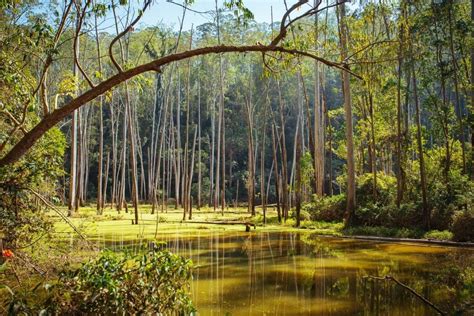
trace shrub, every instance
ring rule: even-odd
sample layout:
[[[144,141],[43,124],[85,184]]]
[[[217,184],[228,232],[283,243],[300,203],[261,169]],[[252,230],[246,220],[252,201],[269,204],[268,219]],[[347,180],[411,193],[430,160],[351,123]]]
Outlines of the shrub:
[[[453,238],[453,234],[449,231],[446,230],[442,231],[434,230],[430,230],[432,231],[428,231],[424,236],[424,238],[428,239],[445,240],[450,240]]]
[[[396,178],[392,176],[387,175],[381,172],[377,172],[376,193],[376,198],[374,201],[373,192],[373,173],[367,173],[360,175],[357,179],[356,189],[357,201],[358,205],[363,207],[370,204],[387,205],[394,204],[395,200],[396,192]]]
[[[310,220],[331,222],[334,221],[341,221],[344,215],[346,202],[345,195],[334,195],[336,196],[324,197],[315,197],[313,202],[305,204],[302,209],[307,212],[310,216]]]
[[[444,230],[449,228],[453,222],[455,212],[474,206],[474,182],[470,181],[467,176],[461,174],[455,170],[450,173],[448,181],[433,181],[430,188],[430,203],[432,207],[431,225],[433,229]]]
[[[124,315],[189,314],[195,310],[188,294],[192,275],[192,265],[191,261],[165,251],[152,250],[135,255],[120,253],[104,252],[99,257],[84,264],[75,271],[64,272],[55,286],[47,285],[43,287],[50,293],[45,302],[31,302],[35,296],[29,294],[27,298],[15,297],[9,308],[14,314],[31,314],[100,315]],[[37,287],[32,291],[36,291]]]
[[[378,204],[369,203],[364,206],[358,207],[355,212],[356,218],[356,223],[360,225],[373,226],[380,226],[384,225],[389,226],[390,221],[390,217],[388,207],[376,205]]]
[[[38,192],[46,198],[53,198],[56,193],[57,180],[63,173],[62,166],[65,147],[65,137],[57,128],[53,128],[43,136],[26,156],[12,165],[0,168],[0,233],[4,234],[3,240],[9,245],[21,247],[49,231],[53,224],[44,211],[44,204],[31,191]]]
[[[401,228],[397,228],[381,226],[357,226],[355,227],[351,227],[344,230],[344,233],[348,235],[352,235],[375,236],[392,237],[401,238],[420,238],[423,234],[422,230],[415,229]]]
[[[454,215],[453,224],[452,223],[453,240],[457,241],[466,242],[474,242],[474,208],[469,210],[458,212]]]
[[[302,209],[300,211],[300,220],[302,221],[309,220],[311,219],[311,215],[307,210],[302,207]],[[292,219],[296,219],[296,210],[293,208],[291,211],[290,216]]]
[[[421,212],[417,204],[412,202],[408,202],[406,203],[402,203],[398,209],[394,204],[390,206],[390,218],[389,223],[385,224],[394,227],[411,227],[413,228],[420,227],[421,223],[421,215],[420,217]]]

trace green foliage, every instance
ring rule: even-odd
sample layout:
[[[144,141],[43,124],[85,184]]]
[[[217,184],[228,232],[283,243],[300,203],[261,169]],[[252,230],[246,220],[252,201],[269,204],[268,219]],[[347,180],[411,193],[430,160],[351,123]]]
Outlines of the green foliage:
[[[63,135],[57,128],[53,128],[35,145],[25,158],[11,166],[0,170],[0,230],[5,235],[4,239],[8,242],[17,243],[27,243],[41,234],[46,232],[51,228],[52,222],[45,213],[44,209],[30,190],[34,190],[46,196],[55,196],[57,178],[63,174],[62,167],[65,145],[65,140]]]
[[[307,210],[303,209],[301,210],[300,211],[300,220],[302,221],[309,220],[311,219],[311,215]],[[290,212],[290,218],[295,219],[296,219],[296,211],[293,207]]]
[[[153,250],[145,253],[136,255],[116,254],[109,252],[104,253],[96,259],[85,264],[73,273],[65,275],[62,279],[63,285],[70,292],[72,307],[73,312],[99,314],[144,313],[161,313],[165,314],[177,311],[187,313],[194,311],[188,293],[191,276],[191,261],[165,251],[157,251]]]
[[[188,293],[192,274],[192,262],[167,251],[151,250],[139,254],[104,252],[94,259],[84,264],[75,271],[64,272],[55,285],[45,284],[40,288],[39,284],[31,292],[42,290],[47,293],[46,300],[39,302],[33,297],[14,296],[9,309],[14,314],[81,314],[94,315],[149,314],[188,314],[195,311]]]
[[[304,204],[302,210],[309,213],[312,220],[317,221],[325,221],[330,222],[337,221],[341,221],[343,217],[346,203],[345,195],[337,195],[329,197],[319,197],[314,194],[314,198],[313,202]]]
[[[474,209],[470,208],[472,209],[460,212],[455,214],[451,230],[452,230],[453,234],[453,240],[458,241],[467,241],[474,242]]]
[[[376,176],[376,183],[375,200],[373,191],[374,182],[373,173],[366,173],[361,175],[357,177],[356,190],[357,200],[357,204],[362,207],[372,204],[379,205],[388,205],[394,203],[396,192],[396,178],[392,176],[386,174],[382,172],[378,172]]]
[[[434,230],[432,230],[425,233],[424,238],[428,239],[445,240],[451,240],[453,237],[453,233],[450,233],[452,232],[446,230],[442,231]]]
[[[423,236],[423,232],[419,229],[399,228],[393,228],[382,226],[358,226],[354,227],[351,227],[344,230],[345,235],[379,236],[388,237],[405,238],[419,238]]]
[[[253,13],[244,5],[244,1],[242,0],[225,0],[224,2],[224,6],[229,9],[232,10],[234,15],[239,23],[242,22],[246,25],[250,19],[251,21],[254,17]]]
[[[309,151],[305,151],[305,152],[302,156],[300,161],[301,167],[301,181],[303,186],[309,186],[314,178],[314,169],[313,160],[310,152]]]

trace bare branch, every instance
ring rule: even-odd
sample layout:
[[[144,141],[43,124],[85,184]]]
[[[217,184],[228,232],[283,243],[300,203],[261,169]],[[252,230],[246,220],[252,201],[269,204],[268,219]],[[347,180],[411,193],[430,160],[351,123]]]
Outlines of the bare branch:
[[[410,287],[400,281],[394,277],[390,275],[387,275],[383,277],[380,277],[368,275],[363,277],[365,278],[372,279],[376,280],[385,281],[387,280],[395,282],[395,283],[404,288],[410,292],[415,296],[438,312],[441,315],[446,315],[446,313],[441,310],[435,305],[426,298],[420,294]]]
[[[208,15],[213,14],[213,11],[209,10],[210,11],[199,11],[189,8],[190,7],[173,1],[171,0],[167,0],[167,2],[181,7],[184,9],[188,10],[188,11],[202,15]]]
[[[133,29],[133,28],[139,21],[143,15],[144,13],[151,3],[151,0],[146,0],[144,6],[142,10],[140,10],[138,15],[130,24],[127,28],[126,28],[114,38],[111,42],[109,46],[109,56],[112,62],[117,69],[119,73],[122,73],[123,71],[122,67],[118,64],[113,55],[113,45],[118,41],[126,34]]]
[[[291,13],[299,8],[304,4],[308,2],[308,0],[300,0],[296,3],[286,11],[282,18],[280,25],[280,31],[270,44],[271,46],[275,46],[286,36],[287,32],[287,27],[286,21],[289,17]]]
[[[91,4],[91,0],[87,0],[82,10],[81,9],[78,3],[74,0],[75,5],[76,7],[77,15],[77,19],[76,32],[74,38],[74,62],[81,73],[92,89],[95,86],[83,69],[79,61],[78,54],[77,56],[77,51],[78,43],[83,22],[86,12],[87,7]]]
[[[49,106],[47,98],[48,98],[47,93],[45,81],[46,79],[48,70],[53,61],[52,55],[57,47],[58,42],[60,37],[64,30],[65,24],[73,3],[71,0],[66,7],[64,11],[58,26],[58,29],[54,37],[53,42],[52,50],[48,54],[45,61],[40,79],[38,84],[35,90],[33,91],[32,96],[36,95],[39,90],[41,95],[40,98],[43,105],[43,110],[45,117],[49,112]],[[28,107],[29,99],[24,106],[25,110]],[[21,121],[24,121],[25,117],[24,115]]]
[[[288,28],[297,21],[310,16],[317,14],[321,12],[345,3],[351,0],[336,0],[336,2],[320,9],[319,7],[323,0],[319,0],[316,4],[304,13],[300,15],[293,19],[290,19],[290,14],[296,10],[300,8],[310,0],[300,0],[289,8],[284,15],[280,24],[280,31],[277,35],[272,41],[270,45],[275,45],[275,46],[279,43],[286,37]]]

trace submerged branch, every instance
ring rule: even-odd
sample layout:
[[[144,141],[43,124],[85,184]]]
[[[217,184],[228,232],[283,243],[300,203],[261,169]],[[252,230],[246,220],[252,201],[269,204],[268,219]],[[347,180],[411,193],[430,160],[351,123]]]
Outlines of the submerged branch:
[[[363,277],[376,280],[391,281],[395,282],[398,285],[404,288],[410,292],[426,304],[433,308],[435,310],[441,315],[446,315],[446,313],[441,310],[435,305],[426,298],[420,294],[410,287],[404,284],[392,276],[391,275],[387,275],[384,277],[379,277],[367,275]]]

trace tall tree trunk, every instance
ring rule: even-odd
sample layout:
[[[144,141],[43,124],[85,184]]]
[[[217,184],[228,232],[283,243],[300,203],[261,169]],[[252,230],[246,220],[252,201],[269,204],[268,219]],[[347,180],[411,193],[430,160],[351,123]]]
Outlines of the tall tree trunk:
[[[329,159],[328,163],[329,179],[328,178],[329,186],[329,196],[333,196],[333,165],[332,167],[333,162],[333,158],[332,137],[333,139],[332,132],[332,127],[331,122],[328,111],[328,107],[326,105],[326,118],[328,129],[328,148],[329,152],[328,153]]]
[[[265,225],[266,223],[266,213],[267,209],[266,204],[265,179],[265,153],[266,131],[266,125],[267,119],[266,121],[268,102],[268,94],[266,97],[267,101],[265,103],[264,108],[262,130],[262,144],[260,153],[260,187],[261,203],[263,214],[263,221]]]
[[[296,220],[296,227],[300,227],[301,200],[301,191],[302,187],[301,178],[301,167],[302,145],[303,140],[301,131],[303,125],[301,122],[302,118],[300,117],[299,123],[297,123],[297,129],[296,134],[297,132],[296,143],[296,158],[295,162],[296,168],[295,191],[295,198]]]
[[[417,87],[417,81],[416,76],[415,67],[413,64],[412,68],[413,94],[415,104],[416,120],[417,131],[418,157],[419,162],[420,166],[420,175],[422,198],[422,213],[423,225],[426,230],[430,229],[430,212],[428,208],[427,197],[426,180],[424,158],[422,138],[422,133],[421,118]]]
[[[288,218],[289,204],[288,176],[287,156],[286,141],[285,116],[284,109],[284,103],[281,92],[281,88],[280,81],[277,81],[279,102],[280,121],[281,127],[281,140],[280,144],[281,148],[282,162],[282,207],[283,216],[285,221],[285,223]]]
[[[192,218],[192,200],[191,191],[194,172],[195,154],[196,143],[197,133],[197,129],[195,126],[192,149],[191,159],[191,163],[188,180],[187,188],[187,192],[188,198],[187,198],[189,205],[188,204],[189,220],[193,219]]]
[[[176,165],[175,188],[175,193],[176,203],[175,205],[176,209],[181,205],[182,205],[181,201],[182,195],[183,183],[182,178],[183,174],[181,169],[182,165],[181,152],[182,147],[181,142],[181,83],[179,70],[177,70],[178,81],[177,84],[177,101],[176,124],[176,129],[175,140],[176,138],[175,155],[176,160],[175,165]]]
[[[99,108],[98,112],[99,118],[99,146],[98,165],[97,188],[97,204],[96,208],[97,210],[97,214],[101,215],[104,206],[103,195],[104,194],[103,189],[103,143],[104,139],[103,124],[103,94],[99,98]],[[102,76],[101,50],[99,42],[99,38],[97,20],[97,14],[94,15],[95,31],[96,46],[97,52],[97,57],[99,72]]]
[[[202,197],[202,168],[201,135],[201,85],[200,76],[198,76],[198,137],[198,188],[197,207],[198,211],[201,208],[202,204],[201,195]]]
[[[190,60],[188,60],[187,67],[186,90],[186,118],[185,137],[184,160],[184,176],[183,208],[183,220],[186,220],[186,214],[190,207],[190,190],[188,194],[188,185],[190,182],[191,174],[190,176],[189,155],[189,135],[190,117],[191,81],[190,83],[191,71],[191,65]],[[191,49],[192,45],[193,29],[191,28],[190,34],[189,49]]]
[[[315,60],[314,63],[314,74],[315,78],[314,93],[314,151],[314,174],[316,185],[316,194],[321,197],[324,195],[324,168],[325,160],[324,137],[324,123],[322,105],[320,93],[320,75],[319,62]],[[315,50],[318,51],[318,16],[316,13],[314,22],[315,26]],[[315,0],[314,2],[316,6],[317,1]]]
[[[347,203],[346,207],[345,224],[347,226],[353,225],[356,204],[355,187],[355,170],[354,155],[353,132],[353,125],[352,110],[350,86],[350,74],[346,71],[342,71],[343,90],[344,98],[344,104],[346,128],[347,161],[347,190],[346,197]],[[348,38],[348,30],[346,21],[345,4],[338,6],[340,17],[339,21],[340,25],[341,58],[344,62],[348,54],[347,40]],[[349,68],[346,64],[344,67]]]
[[[280,198],[280,186],[278,161],[277,150],[277,134],[276,127],[275,123],[273,124],[272,125],[272,143],[273,159],[275,178],[275,186],[276,206],[277,210],[278,222],[281,223],[282,217],[281,219]]]
[[[461,143],[463,171],[465,175],[467,173],[466,156],[466,150],[465,148],[466,144],[464,123],[462,110],[460,100],[458,73],[459,68],[457,63],[454,45],[454,37],[452,13],[452,10],[454,10],[454,0],[450,6],[448,10],[449,14],[449,40],[450,44],[451,60],[453,67],[453,75],[455,94],[455,112],[457,116],[460,131],[459,132],[459,138]]]
[[[106,164],[105,173],[104,180],[105,178],[103,192],[101,203],[102,202],[101,208],[104,209],[107,199],[108,180],[110,164],[110,152],[107,152]]]
[[[376,148],[375,133],[374,110],[373,97],[372,92],[369,92],[369,112],[370,118],[371,138],[372,144],[371,149],[372,149],[370,154],[371,156],[371,163],[372,161],[371,170],[373,178],[373,199],[375,203],[377,196],[377,171]]]
[[[254,150],[254,136],[253,131],[254,127],[253,116],[253,106],[251,98],[251,94],[246,101],[247,116],[248,132],[248,160],[247,164],[248,168],[248,177],[247,181],[248,197],[248,211],[253,217],[255,214],[255,168],[254,157],[255,159]]]
[[[78,126],[78,109],[73,112],[71,123],[71,141],[70,164],[69,193],[68,210],[68,216],[73,216],[75,211],[77,207],[76,193],[77,189],[77,160]],[[77,67],[75,63],[73,65],[73,75],[77,83],[79,80],[79,75]],[[77,58],[79,59],[80,36],[78,36],[76,45],[75,49]],[[76,95],[79,95],[78,91],[79,87],[76,87]],[[78,26],[79,21],[76,20],[76,29]]]
[[[399,36],[398,58],[397,81],[397,140],[396,144],[397,178],[397,201],[396,199],[397,207],[399,208],[404,196],[405,170],[404,162],[405,160],[402,156],[402,149],[404,153],[404,147],[402,143],[404,139],[402,136],[402,107],[401,96],[402,74],[402,69],[404,60],[403,57],[404,49],[403,51],[404,39],[404,20],[400,23]],[[401,11],[402,13],[400,19],[404,19],[405,18],[403,2],[402,0],[402,7]]]

